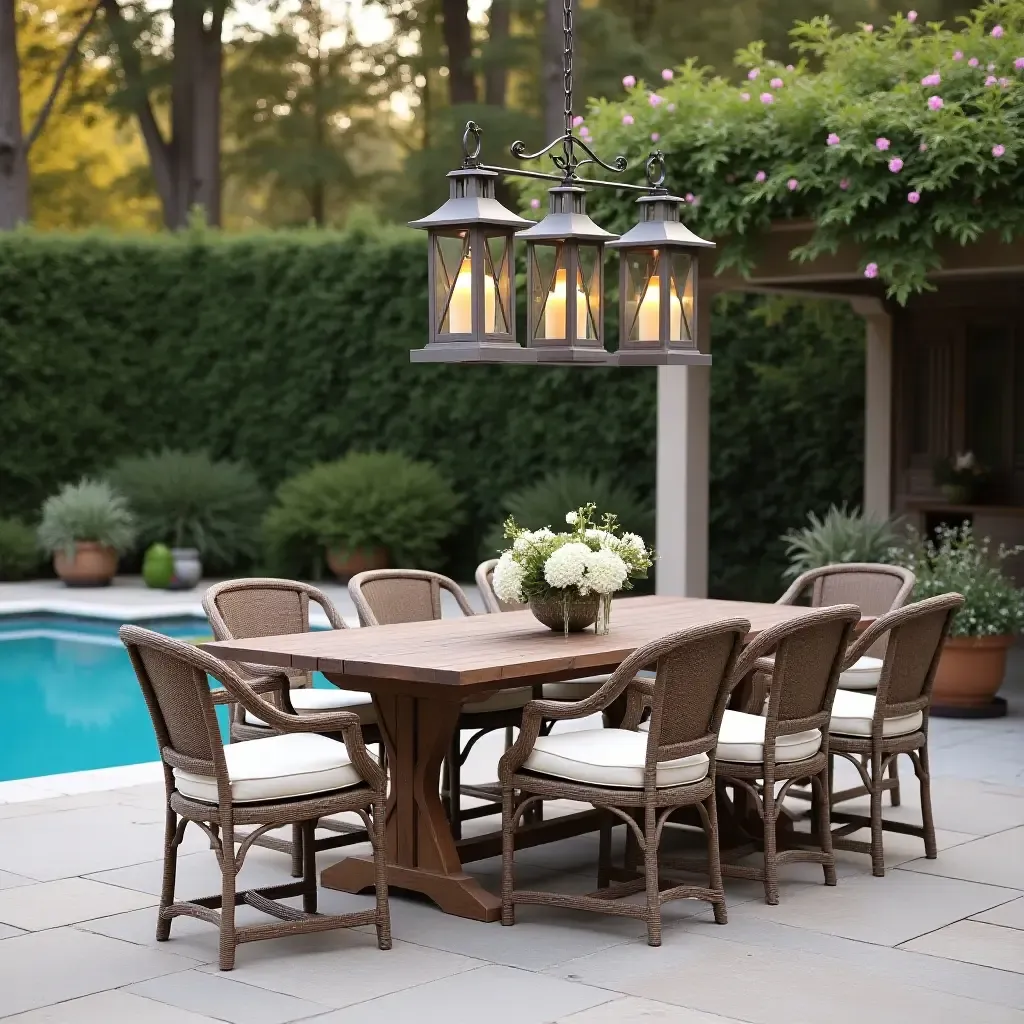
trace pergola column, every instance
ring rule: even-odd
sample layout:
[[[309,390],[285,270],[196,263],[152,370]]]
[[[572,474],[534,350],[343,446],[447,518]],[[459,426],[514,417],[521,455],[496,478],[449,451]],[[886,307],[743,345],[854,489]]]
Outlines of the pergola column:
[[[864,318],[866,326],[866,354],[864,454],[864,495],[863,510],[866,514],[881,517],[888,517],[892,510],[891,480],[892,470],[892,318],[886,311],[882,302],[873,298],[852,299],[851,305],[856,313]]]
[[[709,419],[710,367],[684,366],[661,366],[657,368],[656,549],[656,589],[658,594],[703,597],[707,594],[708,567]],[[708,288],[698,289],[697,304],[698,345],[702,352],[710,352],[711,303],[713,296]]]

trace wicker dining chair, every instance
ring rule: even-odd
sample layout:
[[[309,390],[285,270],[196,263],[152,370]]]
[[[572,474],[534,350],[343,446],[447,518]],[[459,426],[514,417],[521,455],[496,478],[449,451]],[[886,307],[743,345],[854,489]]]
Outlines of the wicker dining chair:
[[[509,730],[520,725],[522,709],[533,694],[529,688],[519,687],[500,691],[485,699],[464,703],[445,765],[446,784],[443,788],[452,832],[455,838],[460,838],[462,821],[495,813],[500,805],[497,786],[462,787],[461,769],[476,743],[487,733],[501,729]],[[437,573],[419,570],[368,570],[353,576],[347,585],[363,627],[441,619],[442,613],[442,592],[450,594],[464,616],[476,615],[462,589],[452,580]],[[461,808],[462,794],[486,801],[481,806],[468,810]],[[460,734],[462,729],[474,730],[474,734],[463,748]]]
[[[386,800],[386,773],[367,752],[358,716],[347,711],[299,716],[262,698],[232,668],[197,647],[127,624],[120,629],[151,716],[163,767],[167,801],[164,864],[156,934],[157,941],[169,940],[172,920],[179,916],[194,917],[219,926],[219,969],[232,970],[239,943],[374,923],[380,949],[391,948],[384,824]],[[365,822],[375,858],[375,908],[341,915],[317,914],[317,881],[313,835],[319,818],[344,812],[357,812]],[[305,832],[302,880],[239,892],[236,878],[251,847],[265,831],[295,823]],[[190,822],[206,833],[221,868],[221,895],[175,902],[177,852]],[[242,707],[271,725],[275,734],[243,743],[223,745],[208,678],[216,679]],[[278,920],[269,923],[235,926],[235,906],[245,904]],[[301,895],[302,911],[277,901]],[[287,681],[281,675],[279,700],[288,705]],[[244,837],[235,832],[238,825],[258,826]],[[324,733],[341,735],[341,743]]]
[[[790,862],[808,862],[822,864],[826,885],[836,885],[835,861],[829,829],[829,723],[838,680],[853,629],[861,615],[855,605],[843,604],[815,610],[761,632],[747,646],[736,667],[738,679],[764,663],[765,656],[773,654],[772,682],[767,706],[761,715],[729,710],[723,720],[717,751],[719,784],[731,786],[742,803],[749,795],[763,826],[763,865],[722,864],[726,876],[762,880],[767,904],[778,904],[778,865]],[[795,848],[777,851],[777,825],[785,797],[794,783],[808,779],[815,790],[816,827],[814,833],[819,849]]]
[[[642,647],[625,659],[599,691],[577,703],[534,700],[525,707],[519,738],[498,764],[502,790],[502,924],[514,925],[516,904],[537,904],[639,917],[646,922],[650,946],[661,944],[661,905],[675,899],[698,899],[712,903],[716,922],[725,925],[727,916],[719,859],[715,780],[717,735],[735,677],[733,668],[751,624],[744,619],[732,619],[679,631]],[[602,812],[597,890],[584,896],[515,889],[514,854],[516,827],[533,803],[546,799],[565,799],[589,803]],[[661,890],[659,855],[660,838],[668,817],[683,807],[697,808],[708,845],[708,886],[680,884]],[[611,882],[611,829],[623,820],[645,858],[640,876]],[[540,735],[544,720],[577,720],[598,713],[624,693],[629,707],[621,729],[601,728]],[[647,892],[644,905],[619,901],[641,891]],[[637,729],[647,706],[653,709],[646,732]],[[655,669],[654,679],[639,678],[637,673],[648,666]]]
[[[225,581],[211,586],[203,596],[203,606],[216,640],[228,640],[310,632],[310,604],[320,605],[332,629],[345,629],[344,619],[326,594],[307,583],[277,578],[249,578]],[[291,705],[299,714],[344,710],[358,715],[369,743],[380,743],[372,701],[369,693],[332,688],[313,688],[311,672],[299,669],[239,664],[236,670],[251,686],[283,674],[288,677]],[[231,742],[261,739],[273,734],[271,726],[238,703],[232,703],[230,729]],[[360,826],[340,821],[321,821],[320,828],[336,834],[316,841],[317,852],[367,841],[366,831]],[[290,841],[267,835],[260,838],[259,845],[290,854],[293,874],[297,877],[303,872],[303,831],[296,825]]]
[[[870,797],[870,816],[832,811],[832,819],[841,824],[833,833],[835,847],[870,853],[874,876],[884,876],[883,830],[920,837],[924,840],[926,858],[935,859],[937,855],[931,804],[928,747],[928,721],[934,676],[953,617],[963,603],[963,596],[948,593],[915,603],[882,615],[851,645],[845,663],[854,663],[863,651],[886,639],[884,659],[876,694],[838,691],[831,715],[829,753],[849,760],[857,770]],[[903,753],[912,760],[921,790],[922,826],[882,820],[882,797],[885,771]],[[872,830],[869,844],[845,838],[864,826]]]

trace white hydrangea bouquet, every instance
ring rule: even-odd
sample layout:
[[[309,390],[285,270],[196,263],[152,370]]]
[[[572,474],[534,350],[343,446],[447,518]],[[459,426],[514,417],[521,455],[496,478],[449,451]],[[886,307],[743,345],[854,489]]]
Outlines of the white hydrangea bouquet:
[[[512,546],[501,554],[493,573],[493,586],[498,599],[510,604],[527,604],[538,620],[553,629],[562,629],[565,633],[583,630],[594,623],[596,632],[608,633],[612,596],[617,592],[630,589],[635,579],[645,578],[654,558],[639,535],[621,532],[616,516],[606,512],[597,522],[596,505],[590,503],[565,515],[570,531],[555,533],[547,527],[534,531],[524,530],[510,517],[505,524],[505,536]]]

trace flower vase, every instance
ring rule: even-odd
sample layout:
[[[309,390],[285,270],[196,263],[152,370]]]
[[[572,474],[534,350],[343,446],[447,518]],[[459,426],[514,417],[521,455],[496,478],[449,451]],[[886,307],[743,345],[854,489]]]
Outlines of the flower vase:
[[[600,613],[601,599],[600,595],[594,594],[582,597],[568,589],[561,593],[555,593],[548,596],[530,598],[529,607],[534,616],[543,624],[553,630],[562,631],[567,635],[571,632],[580,632],[596,622]]]
[[[608,635],[610,631],[610,619],[612,600],[612,594],[605,594],[601,598],[598,617],[595,624],[595,633],[602,635]]]

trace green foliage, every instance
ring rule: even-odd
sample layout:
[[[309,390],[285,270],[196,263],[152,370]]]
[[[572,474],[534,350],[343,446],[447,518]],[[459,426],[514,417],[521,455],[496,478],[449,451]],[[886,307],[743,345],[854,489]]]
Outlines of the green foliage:
[[[458,497],[440,473],[429,463],[414,461],[398,453],[354,453],[338,461],[317,465],[284,482],[277,492],[275,504],[266,515],[264,529],[271,563],[310,570],[325,549],[386,548],[395,565],[432,569],[439,564],[441,543],[462,520]]]
[[[988,233],[1008,242],[1024,232],[1024,176],[1024,76],[1015,63],[1024,53],[1024,0],[987,0],[955,31],[897,14],[888,25],[841,34],[827,18],[817,17],[792,29],[793,46],[801,56],[793,71],[766,57],[763,44],[755,43],[737,53],[736,64],[753,77],[736,84],[690,62],[677,69],[673,81],[638,82],[621,100],[596,102],[586,117],[590,131],[606,154],[623,153],[641,170],[655,132],[668,158],[672,187],[695,198],[686,213],[687,224],[705,237],[720,239],[719,265],[749,269],[758,238],[774,222],[799,219],[815,226],[810,242],[792,251],[792,259],[804,261],[835,252],[842,242],[858,247],[865,276],[879,278],[898,302],[927,287],[926,275],[941,266],[943,245],[972,243]],[[601,190],[591,205],[594,218],[608,229],[621,228],[636,219],[627,197]],[[538,196],[542,190],[538,184],[526,196]]]
[[[655,490],[656,376],[653,370],[411,365],[407,352],[426,343],[427,280],[425,239],[415,232],[288,232],[225,237],[211,232],[139,239],[18,232],[0,236],[0,515],[30,516],[65,480],[104,473],[119,458],[162,449],[197,450],[251,466],[268,492],[310,465],[338,459],[350,450],[387,450],[434,463],[463,499],[466,523],[444,545],[445,570],[460,579],[471,578],[485,532],[508,513],[503,498],[551,471],[579,469],[614,482],[650,508]],[[711,371],[711,581],[715,595],[774,598],[786,561],[779,535],[814,509],[861,500],[864,326],[844,305],[738,299],[716,303],[712,325],[714,365]],[[632,522],[611,495],[587,491],[545,514],[544,519],[591,499],[620,514],[628,528],[653,541],[650,528]],[[247,573],[256,567],[242,556],[224,571]]]
[[[838,508],[833,504],[822,518],[812,511],[807,516],[810,525],[788,531],[783,537],[790,563],[784,575],[793,578],[808,570],[838,563],[875,563],[891,561],[891,551],[898,538],[891,521],[862,513],[858,508],[848,512],[845,504]]]
[[[142,567],[142,574],[144,581],[148,587],[156,589],[164,589],[168,587],[174,575],[174,562],[172,552],[164,543],[154,543],[146,550]]]
[[[502,500],[502,511],[505,517],[511,517],[527,531],[556,526],[564,520],[565,510],[579,508],[589,502],[616,515],[624,530],[638,534],[649,544],[654,540],[654,514],[650,503],[641,499],[632,487],[616,480],[610,474],[576,469],[552,471],[535,483],[512,492]],[[483,549],[485,557],[490,557],[504,546],[504,524],[499,524],[487,533]]]
[[[1024,593],[1001,572],[1000,563],[1024,549],[1020,548],[992,550],[988,537],[978,541],[969,523],[965,522],[960,528],[940,527],[934,541],[915,534],[906,549],[894,554],[897,561],[914,572],[917,578],[914,591],[915,601],[952,592],[961,594],[966,600],[952,622],[951,636],[1001,636],[1014,635],[1024,631]]]
[[[94,542],[112,548],[120,554],[132,548],[136,534],[136,524],[125,498],[114,490],[108,482],[83,479],[79,483],[66,485],[44,502],[37,534],[39,543],[46,552],[53,553],[62,550],[71,559],[77,541]]]
[[[204,452],[166,451],[121,459],[105,474],[113,486],[126,497],[137,518],[140,544],[165,543],[175,547],[194,547],[215,567],[226,569],[256,552],[261,517],[266,506],[265,493],[254,473],[245,464],[227,459],[213,460]]]
[[[30,578],[40,566],[41,559],[35,531],[19,519],[9,518],[0,518],[0,581],[14,581]]]

